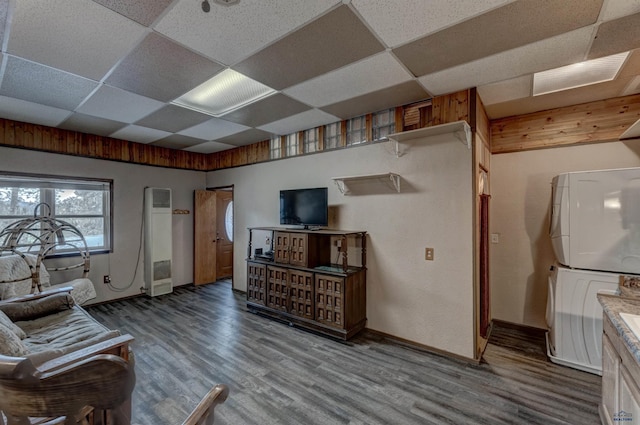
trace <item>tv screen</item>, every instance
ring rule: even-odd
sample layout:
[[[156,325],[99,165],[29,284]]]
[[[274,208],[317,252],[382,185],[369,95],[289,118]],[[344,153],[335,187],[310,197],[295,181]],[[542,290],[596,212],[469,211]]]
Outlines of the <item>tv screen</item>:
[[[310,189],[304,189],[284,190],[280,191],[280,224],[285,225],[301,225],[306,227],[313,226],[328,226],[328,188],[312,188]]]

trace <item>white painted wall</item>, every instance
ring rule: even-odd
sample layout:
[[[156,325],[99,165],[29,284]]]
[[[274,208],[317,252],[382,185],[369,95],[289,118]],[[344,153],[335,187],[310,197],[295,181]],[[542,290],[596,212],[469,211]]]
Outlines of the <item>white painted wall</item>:
[[[465,357],[473,358],[473,231],[472,152],[456,138],[450,135],[420,140],[404,146],[404,154],[397,159],[389,142],[212,172],[207,177],[207,187],[234,185],[235,240],[234,253],[234,288],[246,290],[246,252],[249,226],[279,226],[279,190],[285,189],[328,186],[333,219],[329,227],[350,230],[366,230],[369,235],[367,247],[367,327],[379,331]],[[402,193],[395,193],[382,183],[364,183],[357,186],[357,195],[342,196],[330,178],[338,176],[375,174],[395,171],[402,176]],[[425,247],[434,247],[435,261],[425,262]]]
[[[170,169],[40,152],[13,148],[0,147],[0,169],[4,171],[110,179],[114,180],[113,212],[114,248],[113,253],[92,255],[90,278],[94,283],[98,296],[92,303],[105,301],[140,294],[140,288],[143,284],[143,265],[144,255],[142,251],[136,274],[136,265],[140,241],[143,207],[143,191],[146,186],[172,188],[173,209],[193,209],[193,190],[205,188],[206,173],[202,172]],[[187,215],[173,215],[173,275],[174,287],[193,282],[193,214]],[[111,275],[113,285],[117,287],[126,287],[133,281],[129,289],[122,292],[111,291],[103,282],[103,275]],[[56,277],[53,273],[52,280]]]
[[[545,315],[547,295],[547,272],[555,259],[548,234],[549,223],[548,219],[551,196],[551,181],[554,176],[564,172],[640,166],[640,141],[617,142],[493,155],[491,166],[491,214],[490,221],[491,233],[499,233],[499,244],[491,244],[491,297],[493,318],[546,329]]]

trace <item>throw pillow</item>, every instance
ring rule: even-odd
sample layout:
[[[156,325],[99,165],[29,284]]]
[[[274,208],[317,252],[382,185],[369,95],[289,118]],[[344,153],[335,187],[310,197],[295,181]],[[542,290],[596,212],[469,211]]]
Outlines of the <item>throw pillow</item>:
[[[0,353],[7,356],[18,357],[22,357],[29,353],[27,349],[18,336],[9,329],[3,325],[0,325]]]
[[[0,310],[0,325],[2,325],[9,329],[13,332],[21,339],[25,339],[26,335],[24,331],[10,320],[10,319],[5,313]]]
[[[29,320],[33,320],[37,318],[72,308],[75,304],[71,295],[67,293],[58,293],[41,298],[19,302],[11,302],[0,304],[0,310],[4,312],[11,320],[15,322]]]

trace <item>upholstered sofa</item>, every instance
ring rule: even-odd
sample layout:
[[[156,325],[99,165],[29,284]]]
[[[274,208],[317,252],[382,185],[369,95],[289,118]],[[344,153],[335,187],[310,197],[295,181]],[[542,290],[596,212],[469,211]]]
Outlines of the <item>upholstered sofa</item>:
[[[51,290],[59,288],[70,287],[72,288],[71,294],[76,304],[81,305],[96,297],[96,292],[91,280],[85,277],[75,279],[57,284],[51,284],[50,275],[43,261],[38,262],[36,255],[26,253],[22,254],[0,255],[0,300],[5,300],[29,294],[33,292],[33,288],[37,286],[33,281],[37,279],[43,290]]]
[[[74,299],[67,291],[62,291],[45,292],[36,296],[28,296],[15,299],[10,302],[0,302],[0,354],[17,357],[23,357],[30,358],[36,365],[72,352],[77,351],[98,343],[121,336],[118,330],[110,330],[97,321],[82,308],[76,305]]]
[[[130,419],[130,396],[135,380],[131,353],[129,347],[133,337],[107,328],[94,319],[81,307],[77,306],[69,293],[72,288],[62,288],[0,302],[0,412],[0,424],[3,417],[33,416],[42,411],[55,416],[79,415],[88,412],[83,406],[91,406],[91,415],[117,415],[123,419],[120,423],[127,423]],[[61,391],[66,391],[66,395],[61,396]]]

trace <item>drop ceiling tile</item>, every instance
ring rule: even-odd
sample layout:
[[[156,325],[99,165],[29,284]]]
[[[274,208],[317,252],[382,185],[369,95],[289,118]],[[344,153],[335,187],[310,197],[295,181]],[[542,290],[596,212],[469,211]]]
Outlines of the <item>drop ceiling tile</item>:
[[[110,85],[154,99],[166,102],[170,101],[189,91],[222,70],[222,66],[191,51],[155,33],[151,33],[118,65],[106,81]]]
[[[599,26],[596,37],[594,41],[588,56],[589,59],[597,58],[638,48],[640,48],[640,12],[632,15],[603,23]]]
[[[460,22],[487,11],[513,1],[514,0],[466,0],[431,2],[427,5],[424,0],[352,0],[351,3],[369,25],[389,47],[395,47]]]
[[[631,78],[622,91],[621,90],[620,96],[626,96],[640,93],[640,75],[639,74],[638,76]]]
[[[172,1],[173,0],[138,0],[134,1],[126,0],[92,0],[116,12],[145,26],[149,26],[162,14]]]
[[[20,0],[15,3],[7,52],[37,62],[75,74],[99,81],[118,61],[142,39],[145,31],[144,27],[118,14],[91,1],[63,0],[52,1]]]
[[[347,119],[382,110],[426,99],[431,96],[415,81],[409,81],[399,85],[384,89],[321,108],[323,111],[341,118],[342,119]]]
[[[578,4],[564,0],[547,0],[542,8],[537,1],[517,1],[410,43],[393,50],[397,57],[417,76],[421,76],[439,71],[548,38],[595,23],[598,17],[603,0],[581,0]]]
[[[616,0],[614,1],[607,1],[604,3],[603,10],[601,16],[601,20],[607,21],[623,17],[624,16],[634,14],[640,12],[640,1],[636,0]]]
[[[236,146],[215,142],[206,142],[183,149],[187,151],[206,154],[232,149],[236,147]]]
[[[204,122],[212,118],[208,115],[204,114],[177,106],[173,105],[167,105],[135,123],[137,125],[153,128],[174,133]]]
[[[259,101],[225,115],[222,118],[226,120],[252,127],[256,127],[268,123],[311,109],[310,107],[301,103],[282,94],[278,93]]]
[[[109,135],[111,137],[134,142],[147,144],[161,139],[171,135],[171,133],[159,130],[133,125],[129,125]]]
[[[74,113],[58,126],[58,127],[63,129],[102,136],[108,136],[127,125],[127,124],[119,122],[77,113]]]
[[[488,105],[531,96],[533,77],[531,74],[502,81],[496,83],[480,86],[477,88],[484,105]]]
[[[61,109],[73,110],[99,85],[94,81],[32,62],[11,56],[5,56],[6,66],[0,90],[0,95],[12,97]]]
[[[207,56],[227,65],[232,65],[261,49],[274,40],[280,38],[341,2],[334,0],[316,0],[310,1],[288,0],[271,1],[257,0],[243,0],[229,8],[211,1],[211,13],[202,13],[199,1],[183,0],[176,4],[166,16],[155,26],[155,30]]]
[[[182,149],[197,145],[203,143],[203,140],[186,136],[174,134],[167,137],[157,141],[151,143],[151,145],[173,149]]]
[[[317,109],[313,109],[258,127],[258,129],[280,135],[284,135],[299,131],[310,129],[323,125],[333,123],[341,120],[340,118]]]
[[[71,111],[65,110],[4,96],[0,96],[0,117],[7,119],[24,122],[55,127],[67,118],[71,113]]]
[[[593,27],[586,27],[568,33],[494,55],[469,63],[424,76],[418,79],[428,91],[436,95],[440,95],[453,92],[471,87],[476,87],[536,72],[550,69],[581,61],[590,44]]]
[[[285,90],[284,93],[295,99],[299,100],[312,106],[319,107],[339,102],[344,100],[405,82],[413,78],[397,60],[389,52],[384,52],[323,75]]]
[[[212,140],[238,133],[248,129],[250,127],[216,118],[213,118],[206,121],[178,132],[178,134],[194,137],[206,140]]]
[[[110,86],[102,85],[97,91],[92,94],[90,98],[81,105],[76,111],[85,114],[127,123],[132,123],[163,107],[164,103]]]
[[[330,12],[260,51],[232,68],[241,73],[278,90],[286,88],[359,60],[384,50],[383,46],[348,6],[344,5]]]
[[[635,76],[640,75],[640,49],[634,49],[631,53],[627,60],[624,64],[622,68],[619,72],[617,78],[624,77],[631,77]]]
[[[591,85],[588,88],[582,87],[549,94],[504,102],[486,106],[486,110],[490,119],[494,119],[552,109],[617,97],[622,89],[628,81],[628,79],[617,81],[617,80]]]
[[[0,3],[0,43],[2,43],[4,39],[5,29],[6,29],[8,12],[9,6],[9,2],[7,1],[3,1],[1,2]]]
[[[232,135],[215,140],[217,143],[232,145],[236,147],[243,146],[262,141],[271,139],[272,134],[268,132],[256,129],[250,129],[239,133]]]

